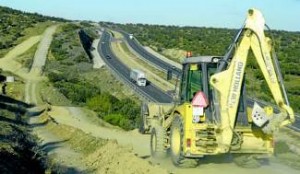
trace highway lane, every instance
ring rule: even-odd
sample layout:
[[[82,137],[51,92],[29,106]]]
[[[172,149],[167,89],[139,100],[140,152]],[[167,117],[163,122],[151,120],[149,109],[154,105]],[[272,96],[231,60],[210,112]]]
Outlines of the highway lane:
[[[118,32],[122,33],[127,42],[130,46],[134,50],[145,59],[151,62],[155,65],[159,67],[165,71],[172,70],[172,73],[177,76],[181,74],[181,69],[174,67],[166,62],[165,62],[159,58],[153,55],[146,50],[137,42],[135,38],[131,39],[130,40],[129,34],[123,31],[118,30]]]
[[[130,40],[129,34],[121,30],[117,30],[122,33],[131,48],[143,57],[143,58],[148,60],[149,61],[150,61],[157,66],[161,67],[163,70],[167,70],[171,68],[173,68],[169,64],[163,61],[157,57],[153,55],[143,48],[135,38],[131,39]],[[289,126],[292,129],[298,131],[300,131],[300,116],[296,116],[296,118],[295,123]],[[247,103],[249,106],[253,106],[254,105],[254,101],[250,99],[247,99]],[[181,71],[180,69],[176,69],[172,72],[177,75],[181,73]],[[261,102],[257,101],[261,106],[264,106],[267,105]],[[275,111],[276,113],[276,108]]]
[[[111,49],[110,46],[111,37],[109,33],[105,31],[102,36],[98,46],[99,54],[103,56],[102,57],[108,66],[109,66],[113,69],[117,70],[119,75],[125,80],[130,83],[130,77],[129,79],[130,69],[127,67],[121,62],[119,60],[114,54]],[[137,90],[142,93],[144,93],[147,97],[156,102],[165,103],[170,103],[172,100],[171,96],[168,95],[150,83],[145,87],[141,87],[137,85],[132,83],[134,88],[133,90]]]

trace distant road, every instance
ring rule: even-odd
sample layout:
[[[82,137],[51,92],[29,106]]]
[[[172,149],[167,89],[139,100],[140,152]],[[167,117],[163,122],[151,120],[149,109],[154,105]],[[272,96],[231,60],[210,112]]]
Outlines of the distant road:
[[[146,50],[139,44],[135,38],[131,39],[130,40],[129,34],[123,31],[119,31],[118,29],[118,32],[121,32],[126,40],[128,44],[129,44],[132,49],[145,59],[151,62],[155,65],[159,67],[163,70],[165,71],[172,70],[172,73],[177,76],[181,74],[181,69],[174,67],[166,62],[157,57],[150,53]]]
[[[105,31],[102,36],[98,46],[98,49],[99,53],[104,60],[105,63],[113,69],[115,69],[121,77],[125,80],[130,83],[130,77],[129,79],[130,69],[123,64],[113,53],[110,47],[110,45],[111,37],[109,33]],[[135,89],[132,90],[137,90],[143,93],[147,96],[153,101],[155,102],[166,103],[170,103],[172,100],[171,96],[168,95],[158,88],[150,83],[145,87],[141,87],[134,84],[133,85]]]

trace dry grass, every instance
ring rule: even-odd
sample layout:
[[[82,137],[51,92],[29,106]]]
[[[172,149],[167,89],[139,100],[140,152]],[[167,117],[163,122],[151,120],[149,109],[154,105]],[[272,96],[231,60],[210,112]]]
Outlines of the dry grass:
[[[24,30],[24,34],[25,36],[20,38],[17,40],[17,44],[19,44],[24,41],[33,36],[39,35],[43,34],[46,29],[47,28],[52,25],[54,24],[54,23],[50,21],[45,21],[47,22],[43,22],[35,24],[33,27],[28,28]]]
[[[103,67],[99,69],[95,69],[92,71],[87,72],[82,74],[82,77],[88,81],[94,84],[100,88],[102,92],[108,92],[119,99],[128,98],[130,98],[136,101],[139,101],[135,94],[135,92],[130,88],[126,85],[125,85],[113,76],[109,70],[105,67]]]
[[[68,100],[64,95],[60,93],[58,89],[56,89],[53,85],[48,82],[39,82],[38,86],[37,87],[41,99],[41,103],[48,102],[52,104],[52,105],[63,106],[69,106],[71,105],[71,101]]]
[[[166,49],[162,51],[162,54],[171,59],[177,62],[181,62],[182,60],[186,55],[186,51],[177,49]]]

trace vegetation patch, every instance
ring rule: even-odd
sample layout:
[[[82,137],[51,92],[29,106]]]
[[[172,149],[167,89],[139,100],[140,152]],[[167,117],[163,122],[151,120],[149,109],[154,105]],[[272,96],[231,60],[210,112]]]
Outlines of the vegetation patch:
[[[71,101],[69,100],[52,85],[54,84],[47,82],[40,82],[38,86],[39,88],[41,98],[43,102],[44,103],[48,103],[52,105],[61,106],[71,106]]]
[[[0,57],[2,57],[13,47],[30,37],[30,36],[42,34],[44,31],[44,29],[48,27],[52,22],[48,22],[51,21],[66,21],[66,20],[59,18],[49,17],[37,14],[38,13],[29,13],[23,12],[9,8],[5,7],[0,7],[1,23],[0,29],[1,33],[0,40]]]
[[[31,67],[33,62],[33,58],[37,49],[39,43],[38,43],[34,45],[30,48],[30,49],[21,55],[16,58],[16,61],[20,62],[22,65],[22,67],[24,67],[29,70]]]

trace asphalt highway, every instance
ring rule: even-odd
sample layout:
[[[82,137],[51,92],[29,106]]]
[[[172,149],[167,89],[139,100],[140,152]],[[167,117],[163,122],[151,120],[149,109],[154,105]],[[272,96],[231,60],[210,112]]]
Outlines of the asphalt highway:
[[[118,31],[122,33],[127,42],[130,46],[134,50],[141,56],[145,59],[151,62],[155,65],[162,69],[162,70],[169,71],[167,70],[172,70],[172,73],[177,76],[181,74],[181,69],[179,69],[165,62],[159,58],[153,55],[143,48],[137,41],[134,37],[132,39],[130,38],[128,33],[122,31]]]
[[[148,82],[147,86],[143,87],[139,86],[134,83],[133,84],[130,80],[130,69],[121,62],[120,61],[112,51],[110,46],[111,38],[110,34],[108,32],[104,31],[98,46],[98,49],[99,53],[104,60],[104,62],[114,70],[117,71],[118,75],[127,82],[132,84],[131,85],[135,91],[141,93],[152,101],[162,103],[169,103],[172,101],[172,97],[165,93],[161,90],[149,82]]]

